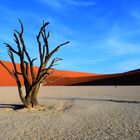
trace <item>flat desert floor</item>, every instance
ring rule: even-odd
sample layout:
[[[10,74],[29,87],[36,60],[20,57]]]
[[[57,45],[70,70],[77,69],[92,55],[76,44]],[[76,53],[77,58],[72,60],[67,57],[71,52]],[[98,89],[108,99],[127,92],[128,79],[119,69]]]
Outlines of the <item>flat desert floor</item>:
[[[116,88],[113,86],[85,86],[65,87],[67,86],[57,87],[53,86],[51,87],[41,87],[40,92],[38,99],[41,104],[46,105],[40,109],[36,110],[20,109],[16,109],[21,103],[18,96],[17,87],[0,87],[0,140],[140,140],[140,86],[117,86]]]

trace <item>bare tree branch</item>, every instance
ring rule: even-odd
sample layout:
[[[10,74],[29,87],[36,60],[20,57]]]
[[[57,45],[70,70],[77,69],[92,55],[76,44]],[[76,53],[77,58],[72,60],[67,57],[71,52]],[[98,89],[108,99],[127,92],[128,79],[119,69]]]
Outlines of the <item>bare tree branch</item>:
[[[14,39],[17,45],[18,49],[19,55],[21,55],[21,49],[19,40],[15,32],[14,34],[14,38],[16,39]]]
[[[11,51],[16,54],[19,55],[19,53],[8,44],[6,43],[4,43],[9,50],[10,51]]]
[[[50,22],[43,23],[43,26],[41,27],[37,36],[37,38],[39,38],[41,34],[44,29],[49,23]]]
[[[50,33],[50,32],[49,30],[47,37],[46,35],[46,31],[45,28],[41,34],[45,44],[46,48],[46,55],[50,54],[49,53],[48,40]]]
[[[32,59],[31,63],[33,64],[34,61],[38,59],[37,58],[33,58],[35,59]]]
[[[18,32],[16,29],[17,34],[18,33],[20,41],[22,45],[22,49],[21,53],[22,55],[21,56],[23,57],[20,57],[20,61],[22,61],[21,66],[22,64],[21,68],[22,66],[22,70],[23,72],[25,77],[25,81],[29,84],[30,83],[29,78],[27,78],[26,72],[24,71],[26,71],[24,67],[23,66],[24,62],[23,64],[24,58],[24,52],[30,64],[30,71],[32,78],[33,83],[35,80],[35,75],[33,65],[33,61],[37,59],[35,59],[31,60],[30,56],[27,51],[26,48],[23,38],[23,36],[24,28],[22,23],[20,19],[19,21],[21,26],[21,32]]]
[[[24,62],[26,66],[26,75],[29,76],[28,69],[29,71],[29,66],[28,62],[24,61]]]
[[[47,69],[49,70],[49,69],[53,68],[56,64],[55,63],[63,59],[59,58],[54,58],[50,64]]]
[[[45,65],[46,63],[49,59],[50,59],[52,55],[58,51],[60,47],[69,43],[69,41],[66,42],[59,45],[52,51],[50,52],[52,53],[48,53],[50,54],[46,56],[45,59]]]

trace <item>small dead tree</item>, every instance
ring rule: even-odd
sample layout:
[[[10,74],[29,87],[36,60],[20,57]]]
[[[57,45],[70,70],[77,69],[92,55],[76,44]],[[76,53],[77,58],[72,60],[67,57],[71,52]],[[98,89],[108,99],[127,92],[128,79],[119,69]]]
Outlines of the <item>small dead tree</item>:
[[[68,41],[64,43],[57,46],[54,50],[50,51],[49,48],[48,44],[48,40],[50,33],[48,31],[46,35],[46,26],[50,23],[48,22],[43,22],[43,24],[40,29],[37,36],[36,37],[38,45],[40,60],[40,65],[37,74],[35,74],[33,65],[34,61],[38,58],[31,59],[31,58],[26,48],[26,47],[23,36],[24,28],[22,23],[20,19],[19,22],[21,27],[21,31],[15,30],[14,33],[14,40],[16,44],[17,48],[17,50],[13,48],[10,44],[5,43],[7,48],[8,48],[8,53],[12,62],[14,70],[12,71],[2,62],[4,61],[0,61],[0,63],[16,81],[18,88],[19,96],[22,102],[26,108],[35,108],[39,106],[38,99],[37,101],[37,96],[39,91],[40,85],[46,82],[48,76],[49,76],[53,73],[50,71],[56,63],[58,61],[63,59],[60,58],[55,58],[48,64],[49,61],[52,56],[58,51],[60,47],[69,43]],[[14,59],[14,55],[16,55],[19,57],[20,63],[20,71],[18,71],[17,66]],[[20,74],[23,77],[25,89],[25,94],[23,93],[22,88],[21,82],[19,76],[20,78]],[[24,60],[27,59],[27,61]],[[28,77],[32,76],[31,77],[31,78]]]

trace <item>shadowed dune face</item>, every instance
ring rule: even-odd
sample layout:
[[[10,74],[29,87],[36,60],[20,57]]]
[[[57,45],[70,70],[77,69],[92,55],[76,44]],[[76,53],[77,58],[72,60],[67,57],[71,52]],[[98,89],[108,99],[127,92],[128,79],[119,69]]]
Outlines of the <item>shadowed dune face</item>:
[[[140,85],[140,69],[136,70],[135,70],[123,73],[115,74],[104,75],[95,77],[92,79],[86,82],[83,82],[75,84],[73,85]]]

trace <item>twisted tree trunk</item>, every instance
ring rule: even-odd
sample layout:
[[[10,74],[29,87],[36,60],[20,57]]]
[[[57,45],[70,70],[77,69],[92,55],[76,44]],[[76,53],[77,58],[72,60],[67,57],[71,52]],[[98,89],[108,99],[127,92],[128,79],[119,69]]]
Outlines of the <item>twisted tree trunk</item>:
[[[40,64],[37,75],[35,75],[34,70],[33,63],[37,58],[32,59],[26,49],[26,46],[24,42],[23,35],[24,30],[22,22],[19,20],[21,26],[21,30],[20,32],[16,30],[15,29],[14,36],[14,40],[17,46],[17,49],[19,50],[15,50],[14,47],[10,46],[9,44],[5,43],[7,48],[8,48],[8,53],[12,62],[14,69],[12,72],[10,69],[2,62],[4,61],[0,61],[0,63],[16,81],[17,83],[19,94],[19,96],[22,102],[26,108],[35,108],[39,106],[39,104],[37,98],[39,91],[40,85],[45,83],[48,82],[46,78],[52,74],[49,70],[53,68],[56,64],[55,63],[60,60],[63,60],[59,58],[54,58],[51,62],[47,68],[46,67],[50,59],[53,55],[55,53],[59,50],[60,47],[64,45],[69,43],[68,41],[64,43],[57,46],[54,50],[50,51],[49,48],[48,44],[48,40],[50,33],[49,31],[46,35],[46,27],[49,23],[48,22],[44,23],[43,21],[43,25],[42,25],[36,38],[38,43],[39,52],[40,58]],[[20,63],[20,71],[18,71],[16,64],[14,60],[14,55],[16,55],[19,57]],[[25,97],[22,91],[21,80],[20,82],[19,75],[21,75],[24,81],[25,91]],[[25,56],[27,59],[27,61],[25,61]],[[31,75],[31,81],[29,77],[29,76]]]
[[[38,89],[34,91],[33,91],[31,95],[29,93],[25,98],[25,104],[24,102],[25,107],[30,108],[35,108],[39,107],[39,104],[37,99],[38,93],[38,91],[36,91],[40,89],[38,87]]]

